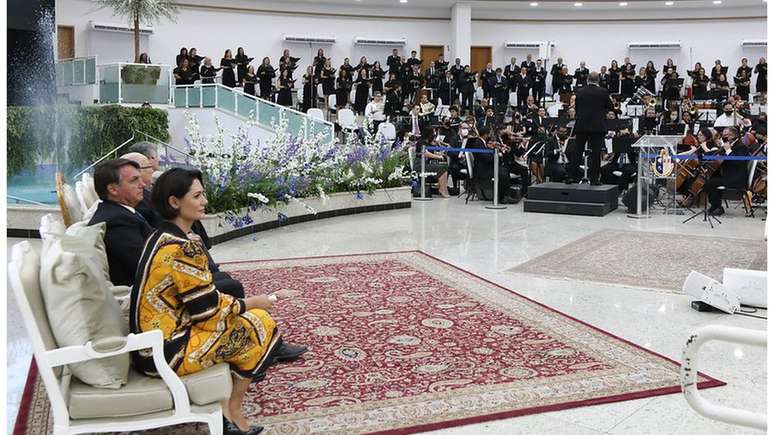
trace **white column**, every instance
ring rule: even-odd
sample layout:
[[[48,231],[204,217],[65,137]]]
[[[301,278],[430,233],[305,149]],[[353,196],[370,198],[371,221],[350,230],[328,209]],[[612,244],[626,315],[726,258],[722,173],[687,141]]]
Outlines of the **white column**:
[[[454,64],[455,58],[460,58],[462,66],[470,63],[471,31],[471,3],[458,2],[452,7],[451,14],[451,31],[452,37],[451,52],[449,57],[450,65]]]

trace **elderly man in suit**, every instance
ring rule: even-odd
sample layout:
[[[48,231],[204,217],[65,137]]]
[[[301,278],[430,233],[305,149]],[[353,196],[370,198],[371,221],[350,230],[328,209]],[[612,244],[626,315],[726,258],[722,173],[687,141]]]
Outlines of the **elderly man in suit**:
[[[144,184],[138,163],[125,159],[107,160],[95,168],[94,176],[95,190],[102,201],[88,224],[92,225],[102,222],[106,222],[105,242],[108,260],[110,278],[114,285],[133,285],[137,265],[146,240],[154,230],[136,208],[143,199]]]
[[[567,168],[569,178],[565,179],[568,184],[575,182],[581,177],[580,167],[582,156],[587,144],[589,145],[590,153],[588,164],[590,181],[591,185],[599,185],[601,157],[601,150],[604,145],[604,140],[606,133],[605,122],[607,112],[613,109],[613,103],[610,98],[608,90],[599,86],[599,73],[595,71],[588,75],[588,85],[576,90],[576,121],[575,125],[576,141],[576,146]]]

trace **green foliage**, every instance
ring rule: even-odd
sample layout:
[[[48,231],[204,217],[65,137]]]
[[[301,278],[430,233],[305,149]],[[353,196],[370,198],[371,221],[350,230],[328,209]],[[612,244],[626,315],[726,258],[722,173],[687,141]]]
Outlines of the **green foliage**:
[[[161,67],[155,66],[131,65],[123,65],[121,71],[122,80],[125,84],[148,85],[156,85],[160,77]]]
[[[141,131],[165,142],[169,142],[168,117],[166,110],[147,108],[125,107],[116,105],[109,106],[87,106],[8,107],[8,175],[12,176],[25,169],[30,169],[41,163],[59,163],[67,174],[82,169],[98,159],[134,135],[135,130]],[[132,143],[147,140],[144,136],[136,134]]]

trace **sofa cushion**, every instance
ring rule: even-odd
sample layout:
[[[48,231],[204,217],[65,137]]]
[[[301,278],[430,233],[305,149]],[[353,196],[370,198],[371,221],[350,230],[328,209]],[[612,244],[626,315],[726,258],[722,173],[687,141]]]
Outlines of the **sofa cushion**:
[[[41,231],[42,240],[40,279],[41,291],[48,319],[59,347],[78,345],[108,337],[125,336],[127,329],[117,301],[108,290],[110,285],[96,259],[103,255],[95,246],[101,243],[105,228],[104,224],[78,227],[66,233],[62,224],[48,216],[42,219]],[[117,389],[127,381],[129,368],[129,354],[124,354],[106,358],[86,361],[68,366],[73,374],[83,382],[96,387]]]
[[[173,409],[173,401],[171,393],[162,379],[143,375],[134,370],[130,370],[128,383],[119,389],[110,390],[91,387],[74,378],[70,385],[70,394],[69,411],[71,419],[128,417]],[[192,404],[204,405],[221,401],[226,399],[231,395],[232,383],[229,366],[224,363],[181,378],[185,386]]]

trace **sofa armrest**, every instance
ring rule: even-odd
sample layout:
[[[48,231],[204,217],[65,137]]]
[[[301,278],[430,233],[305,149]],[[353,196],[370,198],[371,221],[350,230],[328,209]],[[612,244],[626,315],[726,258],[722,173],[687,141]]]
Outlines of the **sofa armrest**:
[[[108,337],[79,346],[69,346],[48,351],[45,354],[51,367],[66,365],[94,359],[100,359],[143,349],[151,348],[153,352],[153,358],[157,372],[169,389],[172,395],[176,413],[181,412],[190,413],[190,400],[185,386],[177,374],[173,371],[164,358],[163,335],[161,330],[156,329],[138,334],[130,334],[125,337]]]

